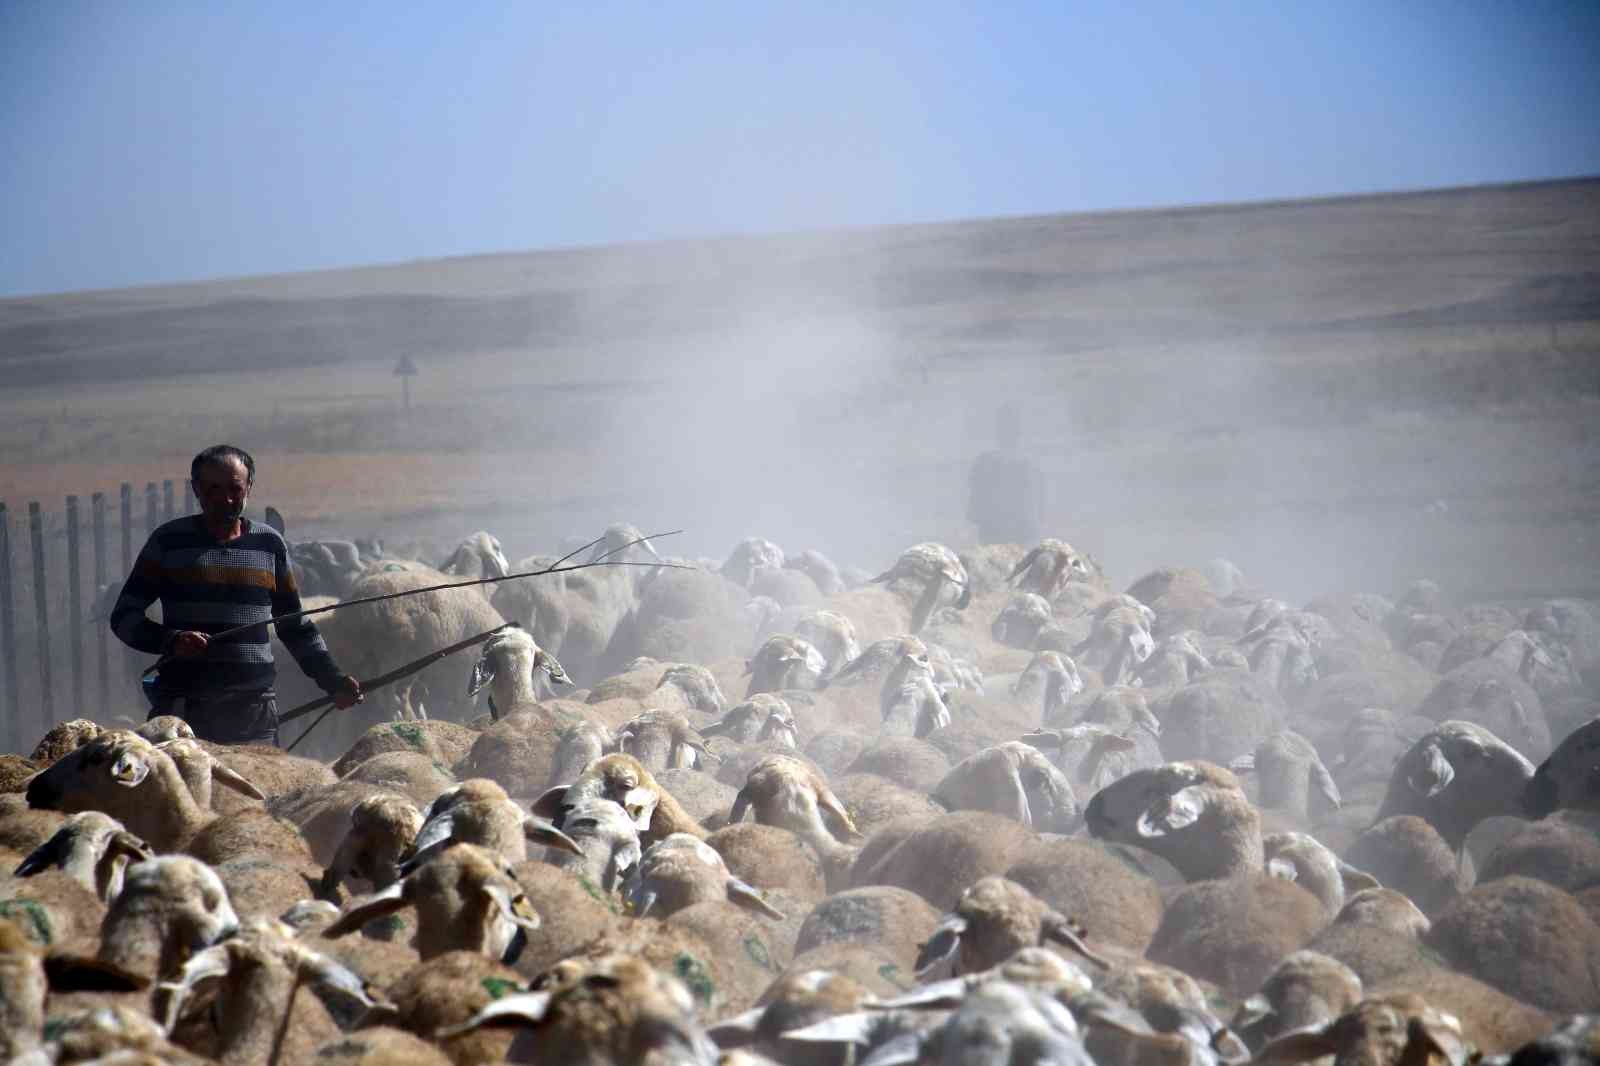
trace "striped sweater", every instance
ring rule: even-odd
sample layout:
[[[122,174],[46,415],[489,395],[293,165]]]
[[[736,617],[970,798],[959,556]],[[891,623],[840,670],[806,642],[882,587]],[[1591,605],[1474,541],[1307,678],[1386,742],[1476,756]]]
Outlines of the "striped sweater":
[[[219,642],[211,642],[201,658],[173,661],[162,665],[157,687],[165,692],[195,697],[261,692],[272,688],[276,676],[267,622],[273,616],[302,609],[284,539],[269,526],[241,518],[242,535],[226,544],[215,541],[197,514],[174,519],[157,528],[144,546],[109,618],[115,636],[138,651],[160,655],[177,632],[191,630],[209,634],[256,622],[262,623]],[[342,675],[312,620],[303,618],[276,624],[277,635],[308,677],[331,694]],[[160,600],[163,622],[158,624],[145,615],[147,607]]]

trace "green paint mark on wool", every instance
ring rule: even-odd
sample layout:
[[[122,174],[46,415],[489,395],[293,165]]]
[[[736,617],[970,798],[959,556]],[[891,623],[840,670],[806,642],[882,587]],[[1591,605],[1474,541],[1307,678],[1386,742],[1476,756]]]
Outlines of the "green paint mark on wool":
[[[409,723],[397,723],[390,727],[393,734],[403,741],[420,750],[425,744],[426,736],[425,732],[420,726]]]
[[[481,986],[488,992],[492,999],[497,1000],[520,991],[520,986],[517,982],[492,976],[483,978],[480,982]]]
[[[702,963],[687,953],[679,953],[674,960],[673,969],[675,976],[682,980],[692,995],[704,1005],[710,1005],[715,995],[715,986]]]
[[[0,919],[8,919],[18,926],[29,939],[42,946],[50,946],[53,942],[53,926],[48,910],[37,901],[25,899],[11,899],[0,902]]]

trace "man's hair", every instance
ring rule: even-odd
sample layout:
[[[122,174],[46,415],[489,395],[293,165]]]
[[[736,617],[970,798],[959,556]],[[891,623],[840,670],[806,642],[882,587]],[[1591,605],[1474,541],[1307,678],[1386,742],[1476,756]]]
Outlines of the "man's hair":
[[[195,456],[191,464],[191,481],[199,481],[200,472],[205,465],[215,462],[225,462],[230,459],[237,459],[247,471],[247,484],[253,484],[255,469],[253,458],[241,448],[226,443],[206,448]]]

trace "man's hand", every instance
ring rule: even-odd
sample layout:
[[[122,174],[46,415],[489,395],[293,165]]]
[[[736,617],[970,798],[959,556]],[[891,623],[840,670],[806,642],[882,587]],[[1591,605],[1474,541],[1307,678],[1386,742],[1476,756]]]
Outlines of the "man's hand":
[[[339,682],[333,695],[335,706],[340,709],[346,709],[365,700],[359,680],[350,675],[345,675]]]
[[[175,658],[184,659],[192,659],[200,657],[204,654],[209,642],[209,637],[204,633],[196,631],[183,631],[176,634],[171,643],[170,652]]]

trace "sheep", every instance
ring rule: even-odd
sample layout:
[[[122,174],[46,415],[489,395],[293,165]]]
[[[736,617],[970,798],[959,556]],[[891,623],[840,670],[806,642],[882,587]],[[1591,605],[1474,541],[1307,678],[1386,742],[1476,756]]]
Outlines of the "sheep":
[[[1494,816],[1520,812],[1525,788],[1534,775],[1534,767],[1527,759],[1487,729],[1468,721],[1445,721],[1421,739],[1396,763],[1375,822],[1397,815],[1414,814],[1427,820],[1459,855],[1463,850],[1468,832],[1481,821]]]
[[[650,704],[657,709],[680,711],[693,711],[708,714],[720,714],[727,708],[727,702],[715,675],[705,667],[692,663],[675,663],[664,671],[656,688],[649,697]]]
[[[1225,765],[1243,752],[1250,751],[1265,737],[1281,729],[1282,704],[1278,694],[1253,673],[1229,669],[1212,670],[1154,707],[1161,724],[1161,748],[1167,759],[1201,759]]]
[[[526,860],[528,842],[562,848],[574,854],[580,853],[577,845],[546,818],[527,813],[511,799],[500,785],[488,779],[473,778],[437,795],[428,809],[410,850],[401,856],[399,874],[407,875],[446,849],[458,843],[476,844],[498,855],[505,862],[514,864]]]
[[[711,834],[705,842],[717,852],[733,875],[768,894],[768,899],[794,913],[797,932],[799,916],[827,895],[825,864],[814,848],[787,829],[750,822],[735,825],[726,825]]]
[[[1146,953],[1149,960],[1177,968],[1198,978],[1213,981],[1232,994],[1243,998],[1255,990],[1284,956],[1303,947],[1328,923],[1324,905],[1303,887],[1259,872],[1220,880],[1207,880],[1187,885],[1168,898],[1162,918]]]
[[[485,643],[472,671],[466,694],[469,699],[486,687],[490,689],[487,699],[491,717],[495,722],[515,710],[537,702],[545,693],[541,691],[541,680],[547,679],[549,685],[570,685],[571,681],[559,661],[539,646],[530,633],[518,626],[497,634]]]
[[[758,822],[790,830],[817,850],[829,872],[829,884],[841,881],[856,852],[835,837],[840,835],[847,841],[858,842],[861,838],[850,816],[820,773],[801,760],[790,756],[772,755],[763,759],[750,771],[745,784],[736,797],[728,818],[730,826],[740,823],[749,809],[753,808]]]
[[[1436,914],[1461,892],[1463,879],[1455,851],[1424,818],[1413,815],[1400,815],[1383,819],[1370,827],[1344,852],[1346,861],[1369,872],[1382,884],[1404,894],[1426,914]]]
[[[789,689],[807,690],[816,689],[828,670],[828,662],[814,645],[798,636],[779,634],[768,638],[746,664],[746,673],[751,676],[745,696],[747,700],[758,694]]]
[[[1576,895],[1600,879],[1600,838],[1594,833],[1593,818],[1568,815],[1525,825],[1493,850],[1480,872],[1479,883],[1486,883],[1501,877],[1514,874],[1536,878]]]
[[[815,1045],[784,1039],[785,1032],[806,1027],[831,1017],[860,1009],[873,1001],[868,989],[849,977],[824,969],[809,969],[780,976],[763,994],[756,1007],[707,1027],[707,1035],[722,1049],[750,1048],[774,1061],[811,1066],[818,1066],[835,1061],[836,1057],[827,1052],[819,1059],[815,1054]]]
[[[1253,1061],[1263,1063],[1295,1063],[1334,1054],[1337,1066],[1399,1066],[1416,1063],[1426,1064],[1434,1054],[1442,1057],[1449,1066],[1466,1066],[1470,1052],[1457,1017],[1429,1006],[1419,995],[1402,993],[1364,999],[1348,1011],[1314,1027],[1284,1034],[1266,1045]]]
[[[1130,606],[1119,601],[1110,601],[1109,609],[1097,613],[1092,623],[1089,635],[1071,650],[1074,659],[1081,666],[1087,665],[1098,670],[1106,686],[1129,683],[1138,665],[1150,657],[1154,649],[1154,642],[1150,632],[1147,608]]]
[[[123,731],[109,731],[72,752],[32,779],[27,792],[29,806],[75,812],[98,809],[118,819],[129,831],[160,852],[186,847],[218,817],[198,805],[170,755],[139,736]],[[264,811],[258,818],[269,820]]]
[[[1329,849],[1313,837],[1298,832],[1279,832],[1262,837],[1266,872],[1275,877],[1294,882],[1312,893],[1323,905],[1330,920],[1342,910],[1347,893],[1380,886],[1376,879],[1335,856]]]
[[[333,773],[340,778],[371,758],[394,751],[411,751],[424,755],[444,766],[454,766],[468,754],[479,732],[461,724],[442,720],[421,720],[382,723],[369,727],[331,766]]]
[[[883,734],[921,738],[948,726],[951,720],[947,700],[947,692],[935,682],[932,670],[926,658],[908,656],[905,662],[886,677],[880,700]]]
[[[1006,604],[991,624],[990,633],[995,643],[1008,647],[1031,651],[1036,645],[1040,632],[1053,621],[1052,608],[1044,597],[1031,593],[1019,593]]]
[[[964,891],[954,910],[942,918],[929,940],[923,945],[916,963],[916,974],[923,979],[942,962],[953,961],[955,975],[972,973],[999,965],[1019,950],[1053,941],[1066,946],[1105,969],[1110,965],[1086,945],[1084,930],[1034,897],[1027,889],[1002,877],[986,876]]]
[[[894,824],[881,830],[865,843],[850,878],[855,887],[882,883],[912,890],[941,910],[951,910],[967,887],[983,876],[1004,873],[1031,847],[1037,845],[1038,837],[1019,823],[984,812],[966,811],[949,813],[926,823],[912,825],[897,833]]]
[[[1507,740],[1514,748],[1540,759],[1551,751],[1551,738],[1539,696],[1515,670],[1493,659],[1480,658],[1462,665],[1440,679],[1417,708],[1418,715],[1438,721],[1466,721]]]
[[[1190,882],[1259,872],[1264,865],[1259,816],[1231,772],[1204,761],[1171,762],[1157,768],[1136,771],[1095,793],[1084,813],[1090,836],[1145,848],[1172,862]]]
[[[524,982],[517,971],[472,951],[451,951],[419,963],[412,963],[382,986],[386,997],[395,1010],[390,1024],[424,1040],[444,1052],[450,1061],[462,1063],[495,1063],[502,1062],[512,1034],[498,1030],[480,1030],[442,1039],[436,1036],[441,1030],[462,1024],[482,1008],[521,987]],[[364,1028],[347,1035],[358,1037],[375,1030]]]
[[[890,569],[871,579],[873,583],[886,585],[893,591],[909,588],[914,598],[909,628],[910,634],[917,634],[925,627],[935,611],[942,607],[952,606],[958,610],[966,608],[971,601],[971,588],[966,570],[957,555],[945,546],[931,542],[924,542],[905,549]]]
[[[682,713],[651,709],[643,712],[617,729],[615,741],[617,751],[631,755],[647,768],[656,773],[675,768],[692,768],[701,765],[701,759],[708,755],[705,737],[689,723]]]
[[[699,730],[703,738],[724,737],[741,744],[769,742],[793,749],[798,745],[798,727],[793,712],[788,702],[773,693],[759,693],[727,711],[719,721]]]
[[[213,981],[221,983],[208,1007],[215,1046],[206,1048],[222,1060],[243,1066],[305,1060],[317,1046],[339,1033],[339,1027],[320,1001],[296,995],[303,982],[322,995],[342,997],[364,1012],[384,1007],[361,978],[339,963],[299,943],[286,926],[276,922],[255,922],[241,930],[239,936],[199,951],[186,962],[175,980],[163,984],[159,990],[168,994],[163,1027],[171,1035],[189,999]]]
[[[447,1038],[488,1025],[513,1026],[520,1030],[505,1055],[506,1062],[577,1061],[602,1066],[620,1066],[636,1062],[674,1063],[680,1066],[713,1066],[718,1051],[694,1020],[694,1004],[688,989],[677,978],[664,975],[642,959],[620,954],[607,954],[592,958],[567,960],[535,984],[533,990],[494,1000],[465,1023],[440,1030],[438,1036]]]
[[[368,881],[369,891],[382,891],[400,879],[399,865],[402,856],[411,850],[424,821],[422,813],[408,797],[381,793],[359,801],[350,811],[350,827],[319,883],[318,897],[332,899],[342,883],[353,876]]]
[[[1053,601],[1071,581],[1086,581],[1092,576],[1089,561],[1067,542],[1047,537],[1019,560],[1007,576],[1007,582],[1025,593],[1036,594],[1047,601]]]
[[[861,651],[854,624],[842,614],[829,610],[814,610],[795,621],[792,630],[795,635],[811,643],[822,655],[827,665],[827,673],[831,675],[859,656]]]
[[[15,871],[16,877],[28,877],[47,869],[59,867],[72,879],[96,894],[101,901],[108,904],[121,892],[128,864],[152,858],[154,854],[146,843],[124,829],[121,823],[100,811],[84,811],[70,816],[51,838],[31,853]]]
[[[343,781],[347,783],[374,785],[405,796],[421,806],[429,803],[440,793],[454,786],[458,782],[452,773],[425,754],[413,751],[391,751],[375,756],[352,769]]]
[[[485,531],[481,530],[467,536],[438,568],[440,573],[464,579],[504,577],[512,571],[498,539]],[[480,586],[479,591],[488,599],[488,586]]]
[[[1290,1032],[1324,1024],[1345,1014],[1361,1001],[1363,988],[1361,980],[1348,966],[1328,956],[1310,950],[1299,950],[1285,957],[1263,983],[1259,990],[1242,1003],[1230,1023],[1233,1030],[1253,1048],[1258,1050],[1268,1041]]]
[[[1198,635],[1190,631],[1182,631],[1166,637],[1156,644],[1150,656],[1137,666],[1134,672],[1138,683],[1149,690],[1177,690],[1212,669],[1212,664],[1200,649]]]
[[[1558,1014],[1592,1010],[1600,1000],[1600,979],[1595,972],[1594,960],[1600,956],[1600,928],[1570,895],[1544,882],[1519,876],[1508,876],[1478,887],[1456,899],[1437,916],[1422,940],[1456,968],[1526,1003]]]
[[[1524,786],[1519,813],[1530,819],[1544,818],[1561,808],[1600,812],[1600,777],[1593,768],[1600,763],[1600,719],[1595,719],[1569,734],[1538,767],[1534,775]]]
[[[1370,888],[1352,894],[1334,921],[1314,937],[1307,948],[1338,960],[1351,968],[1367,988],[1427,966],[1421,950],[1422,936],[1430,927],[1429,919],[1408,897],[1392,889]]]
[[[179,737],[157,743],[157,747],[173,760],[197,805],[206,810],[213,809],[213,784],[219,783],[239,794],[255,800],[265,801],[267,797],[259,788],[244,777],[224,764],[203,747],[200,742],[192,738]]]
[[[888,637],[869,644],[861,653],[827,679],[818,687],[827,689],[860,687],[869,689],[875,687],[881,691],[888,676],[910,659],[929,659],[929,647],[921,638],[906,634],[895,637]]]
[[[769,540],[752,536],[742,541],[734,547],[718,572],[723,576],[747,588],[751,586],[758,575],[765,570],[777,570],[786,567],[786,556],[781,547]]]
[[[759,890],[731,874],[718,852],[701,840],[687,834],[675,834],[653,845],[629,872],[628,899],[636,916],[645,917],[655,910],[657,917],[666,917],[706,900],[723,900],[774,919],[783,920],[785,915],[766,901]]]
[[[1254,772],[1259,783],[1259,802],[1262,807],[1281,810],[1299,819],[1314,821],[1341,806],[1341,796],[1337,785],[1312,744],[1298,733],[1285,730],[1267,736],[1258,743],[1252,753],[1235,759],[1229,766],[1235,773]]]
[[[359,676],[373,676],[444,647],[503,625],[505,621],[477,588],[459,588],[352,606],[328,616],[318,624],[329,650],[343,667]],[[463,717],[457,706],[470,686],[471,661],[452,655],[430,666],[405,682],[382,691],[367,702],[364,715],[348,711],[338,717],[334,735],[327,740],[338,750],[347,745],[377,718],[411,717],[416,706],[426,706],[435,717]],[[368,570],[353,584],[350,594],[353,599],[418,589],[449,582],[452,576],[422,566],[408,567],[383,564]]]
[[[158,1023],[146,1013],[120,1004],[114,1004],[90,1009],[52,1023],[48,1051],[50,1063],[80,1063],[98,1066],[147,1066],[157,1062],[162,1066],[211,1066],[215,1060],[193,1054],[169,1042]]]
[[[623,807],[640,832],[641,844],[647,846],[674,833],[685,832],[703,839],[707,831],[685,812],[672,795],[656,781],[649,771],[632,756],[616,753],[594,761],[572,784],[550,788],[538,798],[532,808],[533,814],[550,819],[559,829],[565,812],[590,799],[610,799]]]
[[[493,852],[469,843],[453,845],[388,888],[353,903],[322,934],[331,940],[358,930],[369,922],[410,906],[417,910],[416,947],[423,961],[454,950],[477,951],[493,959],[512,962],[521,951],[520,934],[539,929],[540,919],[508,864]]]
[[[832,596],[845,590],[848,586],[844,576],[837,565],[822,553],[814,549],[807,549],[786,558],[785,568],[797,570],[810,576],[824,597]]]
[[[1275,617],[1264,625],[1248,632],[1238,642],[1246,652],[1251,672],[1262,679],[1270,687],[1291,702],[1298,702],[1319,678],[1314,653],[1318,643],[1316,633],[1307,622],[1309,612],[1290,611]]]
[[[550,773],[543,787],[552,787],[577,778],[588,765],[615,748],[616,741],[612,731],[602,723],[586,719],[580,719],[564,726],[557,737],[557,745],[551,760]]]
[[[1005,878],[1020,885],[1057,912],[1071,915],[1093,930],[1096,940],[1136,954],[1144,952],[1159,925],[1164,909],[1161,890],[1155,879],[1136,868],[1137,851],[1077,838],[1057,838],[1038,844],[1004,871]]]
[[[626,877],[638,864],[642,856],[640,840],[633,821],[620,805],[608,799],[592,798],[580,802],[565,811],[562,822],[564,832],[579,847],[576,855],[563,849],[549,848],[546,852],[547,862],[571,870],[608,897],[620,890]]]
[[[175,974],[194,949],[208,947],[237,933],[240,923],[221,878],[211,867],[189,856],[164,855],[132,865],[126,873],[122,892],[113,899],[102,924],[98,958],[122,971],[152,978],[163,978]]]
[[[86,719],[74,719],[54,725],[36,745],[28,760],[37,765],[46,766],[98,736],[104,730],[96,723]]]
[[[951,810],[986,810],[1009,817],[1042,832],[1070,833],[1079,822],[1079,813],[1072,789],[1064,775],[1034,748],[1023,742],[1011,741],[982,750],[952,768],[932,791],[933,798]]]
[[[1012,685],[1011,696],[1023,708],[1040,705],[1039,721],[1042,726],[1067,716],[1072,697],[1083,691],[1084,684],[1076,665],[1070,657],[1055,651],[1041,651],[1036,653]]]

